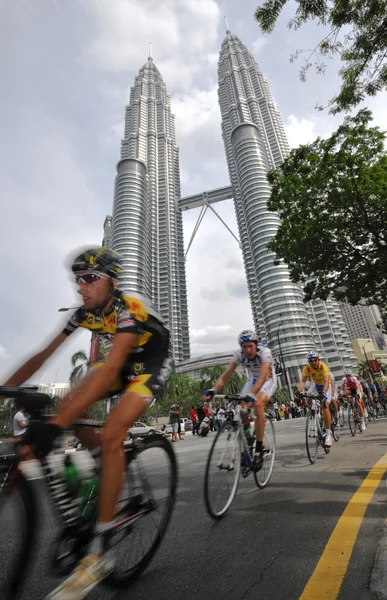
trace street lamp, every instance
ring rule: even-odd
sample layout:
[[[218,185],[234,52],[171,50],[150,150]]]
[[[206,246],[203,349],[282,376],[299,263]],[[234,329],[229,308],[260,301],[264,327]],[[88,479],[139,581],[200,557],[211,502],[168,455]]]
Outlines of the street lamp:
[[[283,324],[282,322],[278,324],[277,335],[277,340],[279,348],[279,351],[280,361],[287,385],[289,394],[291,400],[293,399],[293,395],[290,383],[287,369],[285,365],[285,363],[282,352],[282,348],[279,335],[280,328]]]
[[[372,340],[368,340],[362,347],[363,353],[364,355],[369,368],[370,377],[372,381],[373,383],[374,381],[374,380],[371,366],[369,360],[365,351],[365,348],[368,343],[372,342]]]

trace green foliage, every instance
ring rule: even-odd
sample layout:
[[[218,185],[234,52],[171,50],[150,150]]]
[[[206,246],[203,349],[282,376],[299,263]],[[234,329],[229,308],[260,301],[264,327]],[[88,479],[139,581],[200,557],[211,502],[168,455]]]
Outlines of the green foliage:
[[[278,402],[276,403],[280,404],[284,403],[287,404],[290,402],[290,398],[289,394],[287,390],[283,388],[277,388],[270,400],[271,403]]]
[[[369,365],[368,361],[363,360],[365,361],[361,361],[355,369],[355,373],[356,371],[362,379],[368,379],[372,375],[372,371]]]
[[[213,387],[219,377],[225,370],[224,366],[217,365],[213,367],[205,367],[200,371],[200,380],[193,380],[189,375],[182,373],[172,373],[168,381],[157,398],[157,402],[155,406],[150,409],[150,413],[153,417],[158,416],[168,416],[170,404],[178,403],[183,406],[182,416],[187,416],[193,405],[201,402],[202,397],[204,390]],[[246,378],[234,372],[227,384],[221,392],[223,394],[231,394],[238,393],[242,388]]]
[[[73,368],[70,374],[70,384],[72,385],[79,379],[83,376],[86,371],[87,367],[89,363],[87,354],[84,350],[80,350],[72,355],[71,360],[71,364]]]
[[[384,305],[387,297],[387,158],[384,146],[386,134],[377,127],[369,127],[372,116],[369,110],[363,109],[354,117],[347,117],[342,125],[326,140],[321,139],[293,150],[279,169],[273,170],[267,175],[273,189],[268,204],[269,210],[278,212],[282,222],[276,234],[268,247],[289,265],[291,280],[304,285],[305,301],[317,298],[326,299],[331,294],[338,300],[355,304],[366,298],[368,303]]]
[[[300,55],[306,53],[306,58],[300,72],[301,81],[305,81],[308,70],[313,66],[312,59],[318,73],[324,73],[326,69],[325,60],[338,54],[343,64],[340,74],[342,78],[342,85],[339,94],[330,100],[330,112],[335,113],[348,110],[363,101],[366,96],[374,96],[380,91],[387,88],[387,5],[385,0],[313,0],[296,0],[297,6],[296,14],[288,24],[288,28],[296,30],[311,20],[317,21],[318,25],[328,28],[328,33],[316,45],[312,51],[297,50],[291,57],[291,62]],[[288,0],[266,0],[256,9],[255,18],[265,34],[272,32],[281,12]]]

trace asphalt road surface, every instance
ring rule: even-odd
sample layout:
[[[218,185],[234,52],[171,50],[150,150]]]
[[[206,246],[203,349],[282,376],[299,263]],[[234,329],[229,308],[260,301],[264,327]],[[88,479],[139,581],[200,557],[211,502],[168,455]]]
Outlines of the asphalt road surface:
[[[291,600],[300,598],[322,555],[325,547],[349,502],[373,467],[387,453],[386,418],[371,423],[365,433],[352,438],[346,425],[341,437],[327,456],[320,450],[316,465],[309,464],[305,449],[305,422],[302,418],[276,423],[277,453],[274,473],[268,488],[259,491],[252,476],[241,481],[237,495],[227,515],[216,523],[207,514],[203,500],[203,478],[206,459],[214,437],[213,433],[201,440],[187,432],[185,440],[174,444],[179,466],[179,480],[176,506],[169,529],[155,558],[139,579],[128,588],[117,592],[100,585],[88,598],[94,600],[169,600],[173,599],[196,600],[200,598],[215,600],[230,598],[238,600]],[[387,492],[384,475],[365,511],[364,518],[357,516],[360,527],[339,594],[329,594],[329,600],[377,598],[369,589],[370,577],[386,514]],[[50,575],[48,561],[57,527],[54,514],[45,496],[41,493],[40,537],[33,564],[29,570],[22,600],[41,600],[58,584],[58,580]],[[5,573],[1,570],[17,534],[0,523],[0,582]],[[345,530],[342,536],[343,548],[340,552],[341,536],[337,542],[332,565],[345,554],[345,543],[350,533]],[[302,598],[325,598],[317,582]],[[87,451],[79,451],[76,458],[87,466]],[[34,484],[42,492],[42,482],[38,480]],[[329,572],[322,577],[330,578]]]

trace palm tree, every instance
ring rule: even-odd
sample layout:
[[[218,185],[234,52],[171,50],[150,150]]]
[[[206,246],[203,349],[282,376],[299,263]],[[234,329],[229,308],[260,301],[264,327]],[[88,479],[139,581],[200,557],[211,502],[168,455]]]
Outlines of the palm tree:
[[[84,350],[80,350],[72,355],[71,360],[71,364],[73,368],[70,374],[70,384],[72,385],[79,379],[83,376],[89,364],[89,360],[87,355]]]
[[[367,361],[363,360],[365,361],[360,361],[357,368],[356,369],[359,375],[362,379],[366,379],[370,377],[371,372],[370,367]]]

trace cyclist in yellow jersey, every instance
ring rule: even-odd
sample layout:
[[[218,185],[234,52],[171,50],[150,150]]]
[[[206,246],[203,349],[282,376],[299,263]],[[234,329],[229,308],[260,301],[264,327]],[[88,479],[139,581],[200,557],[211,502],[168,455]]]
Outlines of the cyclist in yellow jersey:
[[[100,247],[79,251],[70,265],[82,300],[82,306],[75,311],[63,331],[56,336],[46,348],[36,354],[17,370],[4,385],[17,386],[27,381],[79,326],[92,331],[91,369],[70,391],[64,399],[58,414],[50,422],[30,425],[23,439],[22,456],[36,456],[40,459],[50,452],[57,437],[77,419],[83,416],[88,407],[99,400],[113,394],[121,394],[120,400],[110,414],[100,436],[90,428],[87,432],[79,429],[78,435],[83,443],[91,450],[102,447],[102,462],[98,517],[95,529],[95,537],[91,542],[88,554],[84,557],[69,578],[48,596],[48,600],[81,600],[114,569],[114,558],[111,553],[106,551],[103,533],[113,525],[116,503],[122,485],[125,466],[123,444],[129,427],[143,414],[158,391],[167,380],[172,369],[172,360],[169,356],[170,336],[161,317],[147,299],[132,294],[127,296],[118,290],[118,276],[121,270],[120,257],[117,253]],[[98,347],[104,346],[104,363],[98,362]]]
[[[324,362],[320,361],[319,355],[313,351],[308,354],[308,363],[304,368],[302,372],[302,379],[298,386],[295,396],[297,397],[297,392],[302,392],[305,388],[306,383],[309,377],[311,379],[312,383],[307,392],[308,395],[322,395],[322,408],[324,424],[326,431],[325,446],[330,447],[333,442],[333,438],[331,430],[331,418],[329,406],[331,394],[329,368]]]

